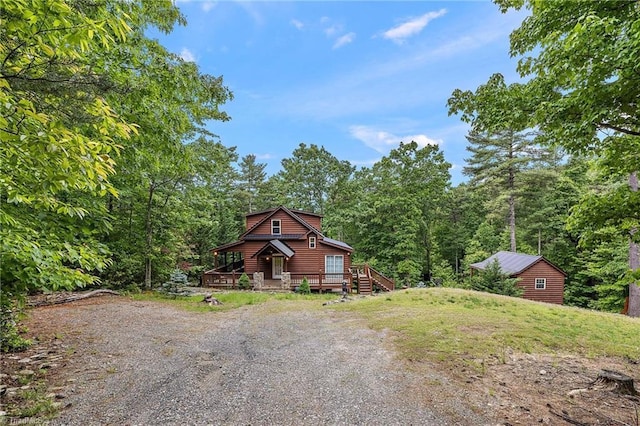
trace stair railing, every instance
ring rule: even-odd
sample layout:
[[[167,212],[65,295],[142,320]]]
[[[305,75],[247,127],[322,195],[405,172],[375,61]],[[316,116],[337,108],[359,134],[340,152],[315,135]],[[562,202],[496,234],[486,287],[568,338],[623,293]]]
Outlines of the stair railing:
[[[382,274],[378,271],[366,264],[365,266],[366,272],[373,286],[374,283],[381,287],[382,290],[387,291],[393,291],[395,288],[395,282],[391,279]]]

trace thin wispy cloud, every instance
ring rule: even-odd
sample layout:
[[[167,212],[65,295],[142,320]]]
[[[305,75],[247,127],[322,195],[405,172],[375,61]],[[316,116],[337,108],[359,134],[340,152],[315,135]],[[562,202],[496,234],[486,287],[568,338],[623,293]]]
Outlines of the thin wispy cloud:
[[[353,42],[355,38],[356,35],[353,31],[349,33],[342,36],[337,39],[333,46],[333,49],[337,49]]]
[[[293,19],[290,21],[293,26],[299,30],[302,30],[304,27],[304,23],[296,19]]]
[[[181,50],[181,51],[179,55],[184,61],[189,62],[196,62],[196,58],[194,54],[187,48],[186,47]]]
[[[206,13],[213,9],[216,6],[217,2],[211,1],[206,1],[204,2],[203,2],[201,7],[202,11]]]
[[[336,35],[341,31],[341,27],[339,25],[335,24],[328,27],[324,28],[324,32],[327,36],[328,37],[332,37]]]
[[[424,147],[428,145],[438,145],[443,141],[433,139],[423,134],[400,136],[368,126],[358,125],[354,125],[349,128],[349,132],[354,138],[359,140],[369,147],[382,154],[386,154],[392,149],[396,148],[402,142],[408,143],[415,140],[419,147]]]
[[[274,154],[266,153],[264,154],[253,154],[255,155],[257,160],[269,160],[277,158]]]
[[[427,13],[416,18],[413,18],[399,25],[388,30],[383,33],[383,38],[388,39],[400,44],[404,42],[408,38],[418,34],[433,20],[446,14],[446,9],[440,9],[442,10]]]
[[[454,76],[434,75],[438,64],[454,59],[463,55],[471,55],[474,51],[494,42],[510,32],[509,28],[494,25],[490,22],[485,22],[477,28],[470,28],[468,33],[460,35],[456,38],[447,39],[439,44],[428,44],[418,48],[409,55],[397,53],[390,56],[378,58],[374,61],[362,63],[347,72],[337,74],[301,87],[297,86],[276,95],[279,106],[278,111],[287,115],[311,117],[315,119],[326,119],[393,109],[423,104],[438,91],[430,89],[428,84],[407,86],[406,82],[410,80],[416,81],[433,75],[441,84]],[[306,93],[304,100],[299,96]]]
[[[242,8],[252,19],[257,25],[264,25],[265,20],[260,10],[260,4],[261,3],[257,2],[240,1],[235,3]]]

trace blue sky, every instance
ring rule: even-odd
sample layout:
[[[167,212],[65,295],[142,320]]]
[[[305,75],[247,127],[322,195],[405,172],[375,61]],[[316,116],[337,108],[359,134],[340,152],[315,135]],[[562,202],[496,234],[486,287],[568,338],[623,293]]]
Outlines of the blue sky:
[[[474,89],[496,71],[504,74],[508,82],[516,81],[515,60],[508,56],[509,34],[524,18],[524,12],[501,14],[496,5],[487,1],[392,1],[275,1],[228,1],[178,0],[177,4],[188,20],[187,27],[178,27],[169,35],[150,34],[170,50],[199,65],[201,72],[224,77],[224,84],[234,92],[234,99],[222,107],[233,119],[227,123],[212,122],[209,127],[226,146],[236,146],[239,155],[255,154],[270,175],[278,172],[282,158],[288,158],[300,143],[322,145],[336,157],[358,166],[370,166],[403,141],[438,145],[451,165],[452,183],[457,184],[464,180],[460,169],[464,166],[467,126],[456,116],[448,117],[446,103],[454,88]]]

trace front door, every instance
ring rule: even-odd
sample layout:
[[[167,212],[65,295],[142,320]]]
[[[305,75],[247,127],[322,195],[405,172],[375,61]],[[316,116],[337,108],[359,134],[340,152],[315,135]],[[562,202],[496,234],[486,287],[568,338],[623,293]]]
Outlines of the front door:
[[[272,258],[272,278],[275,279],[281,279],[282,277],[283,268],[284,264],[284,258],[279,256],[276,256]]]

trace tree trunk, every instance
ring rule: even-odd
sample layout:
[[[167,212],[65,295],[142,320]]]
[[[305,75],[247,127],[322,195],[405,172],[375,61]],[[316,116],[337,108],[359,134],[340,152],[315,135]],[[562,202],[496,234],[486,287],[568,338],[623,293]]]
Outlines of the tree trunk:
[[[592,387],[597,388],[606,389],[618,394],[635,396],[637,393],[634,386],[634,382],[632,378],[616,371],[608,370],[602,370],[599,374],[597,379],[593,382]]]
[[[517,252],[516,241],[516,228],[515,205],[515,197],[512,192],[509,197],[509,219],[510,241],[510,248],[512,252]]]
[[[516,239],[516,224],[515,201],[515,172],[513,164],[514,152],[513,153],[514,135],[511,131],[511,143],[509,147],[509,160],[512,164],[509,168],[508,182],[509,196],[509,219],[510,241],[510,246],[511,252],[517,252]]]
[[[631,283],[629,286],[629,292],[628,315],[634,317],[640,317],[640,288],[637,283]],[[638,229],[634,227],[630,232],[629,255],[629,266],[632,271],[637,271],[640,267],[640,254],[639,245],[632,240]],[[638,177],[636,171],[629,176],[629,185],[632,192],[638,192]]]
[[[152,227],[151,220],[151,215],[152,205],[154,190],[154,184],[150,183],[147,205],[146,207],[145,230],[145,285],[144,283],[146,289],[151,289],[151,274],[152,272],[151,265]]]

